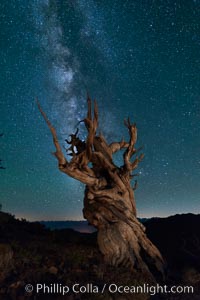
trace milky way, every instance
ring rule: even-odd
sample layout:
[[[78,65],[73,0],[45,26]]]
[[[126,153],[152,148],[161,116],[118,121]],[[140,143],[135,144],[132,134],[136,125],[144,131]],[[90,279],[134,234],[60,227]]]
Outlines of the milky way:
[[[86,115],[86,92],[98,101],[100,116],[100,128],[105,134],[108,141],[117,140],[128,137],[122,120],[129,115],[138,125],[138,147],[144,145],[145,158],[138,168],[138,189],[135,193],[139,216],[163,216],[185,212],[199,212],[200,206],[199,196],[200,192],[200,70],[200,1],[119,1],[115,0],[107,1],[82,0],[68,1],[36,0],[32,1],[2,1],[0,5],[1,34],[1,72],[1,117],[0,132],[4,133],[0,140],[1,146],[0,157],[7,170],[0,170],[1,202],[4,209],[20,217],[31,219],[81,219],[84,188],[82,184],[61,174],[57,169],[57,163],[50,152],[54,150],[50,133],[35,104],[35,98],[37,97],[57,130],[60,142],[64,147],[64,140],[68,135],[76,130],[77,123]],[[81,138],[85,137],[84,127],[79,125]],[[114,160],[120,164],[120,155]]]

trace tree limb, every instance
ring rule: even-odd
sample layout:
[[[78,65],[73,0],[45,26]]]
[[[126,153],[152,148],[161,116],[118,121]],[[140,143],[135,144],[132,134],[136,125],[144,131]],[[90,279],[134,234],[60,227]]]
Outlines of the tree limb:
[[[137,140],[137,131],[136,124],[131,124],[129,117],[127,120],[125,118],[124,123],[125,125],[128,129],[130,137],[129,144],[125,152],[124,153],[124,169],[128,172],[130,173],[133,170],[137,168],[139,161],[140,163],[144,156],[142,153],[139,157],[137,157],[131,164],[131,157],[138,152],[141,148],[139,150],[135,149],[135,145]]]
[[[37,105],[39,110],[47,124],[51,132],[53,139],[54,144],[56,149],[56,152],[53,153],[56,157],[58,160],[59,164],[59,168],[61,169],[67,165],[68,163],[62,152],[60,145],[58,141],[58,140],[55,128],[53,127],[51,123],[47,117],[48,116],[44,113],[38,100],[36,100]]]

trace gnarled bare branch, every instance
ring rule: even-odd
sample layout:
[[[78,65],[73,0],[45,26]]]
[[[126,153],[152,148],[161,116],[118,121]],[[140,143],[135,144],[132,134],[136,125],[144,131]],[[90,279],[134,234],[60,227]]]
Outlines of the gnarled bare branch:
[[[59,168],[61,169],[67,165],[68,163],[61,149],[61,147],[58,140],[55,128],[52,125],[47,116],[42,109],[40,104],[38,100],[36,100],[37,105],[39,110],[47,124],[51,132],[53,139],[54,144],[56,149],[56,152],[53,153],[56,157],[58,160],[59,164]]]
[[[125,126],[128,128],[130,138],[128,147],[124,153],[124,168],[127,172],[131,172],[132,170],[136,169],[139,163],[140,162],[141,162],[144,156],[143,153],[132,162],[131,161],[132,156],[142,149],[140,148],[137,150],[135,147],[135,145],[137,141],[137,128],[135,123],[131,125],[130,118],[126,119],[124,121]]]

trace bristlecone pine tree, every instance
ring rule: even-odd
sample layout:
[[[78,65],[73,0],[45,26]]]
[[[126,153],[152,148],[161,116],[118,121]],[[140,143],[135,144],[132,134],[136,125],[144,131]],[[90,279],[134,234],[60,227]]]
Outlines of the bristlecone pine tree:
[[[138,220],[136,214],[136,206],[134,196],[134,190],[137,185],[131,186],[132,173],[137,167],[143,157],[143,153],[131,160],[133,156],[137,154],[139,150],[135,148],[137,137],[137,129],[135,124],[131,124],[130,119],[123,121],[129,132],[129,142],[122,141],[108,144],[102,134],[97,134],[98,122],[98,110],[96,102],[94,102],[94,112],[92,115],[92,105],[91,100],[88,96],[88,109],[86,118],[83,121],[88,132],[86,141],[80,140],[77,135],[78,129],[75,134],[71,134],[71,141],[65,140],[70,146],[67,153],[72,157],[69,162],[64,155],[60,145],[54,128],[41,108],[38,102],[38,107],[46,122],[51,132],[56,150],[54,154],[58,161],[59,170],[64,173],[80,181],[86,185],[85,190],[83,216],[87,219],[89,223],[96,227],[98,232],[98,244],[106,262],[114,266],[127,266],[154,276],[159,274],[164,275],[164,261],[159,251],[146,236],[144,227]],[[123,165],[118,168],[113,161],[113,154],[122,149],[125,149],[123,155]]]

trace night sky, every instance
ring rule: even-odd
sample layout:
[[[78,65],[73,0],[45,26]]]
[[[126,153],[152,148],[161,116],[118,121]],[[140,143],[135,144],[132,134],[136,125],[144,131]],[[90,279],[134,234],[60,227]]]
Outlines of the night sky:
[[[84,118],[86,110],[86,91],[99,102],[100,127],[109,142],[118,141],[123,137],[128,138],[127,131],[123,124],[124,118],[128,116],[138,125],[138,147],[143,145],[144,160],[139,166],[138,188],[135,194],[138,212],[140,217],[163,216],[191,212],[200,213],[200,0],[194,0],[135,0],[8,0],[2,0],[0,4],[0,88],[1,92],[0,119],[0,133],[5,133],[0,139],[0,157],[5,170],[0,169],[0,201],[4,210],[29,220],[81,220],[82,216],[84,185],[58,171],[56,159],[50,153],[54,151],[51,135],[36,106],[35,99],[37,97],[57,131],[61,145],[71,132],[75,132],[77,122]],[[85,138],[84,127],[80,125],[80,137]],[[120,163],[120,157],[116,156],[116,162]]]

